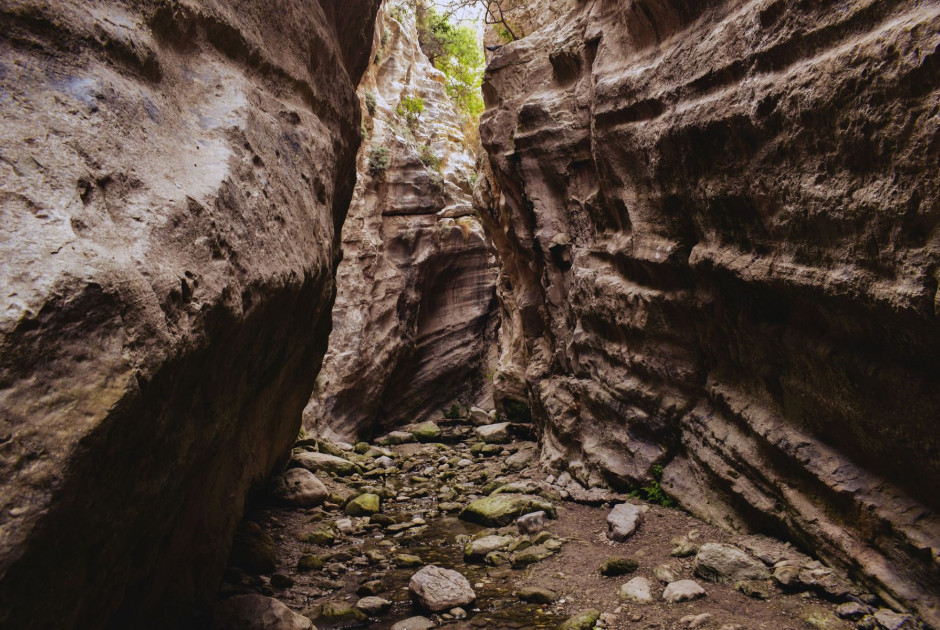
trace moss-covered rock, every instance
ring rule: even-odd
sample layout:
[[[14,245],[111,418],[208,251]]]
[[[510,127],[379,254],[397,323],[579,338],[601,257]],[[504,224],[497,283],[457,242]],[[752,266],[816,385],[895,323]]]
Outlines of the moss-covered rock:
[[[600,568],[600,573],[605,576],[619,576],[635,572],[639,565],[635,559],[626,557],[609,557],[603,563]]]
[[[326,626],[338,625],[364,621],[368,618],[366,614],[345,602],[340,602],[326,602],[304,612],[304,614],[319,624]]]
[[[275,544],[270,535],[263,531],[260,525],[251,521],[245,521],[240,524],[235,536],[230,557],[230,564],[252,574],[270,573],[276,569],[276,563]]]
[[[583,611],[565,621],[561,626],[561,630],[589,630],[594,628],[601,614],[599,610],[593,609]]]
[[[515,519],[524,514],[537,511],[543,511],[551,518],[557,518],[557,512],[553,504],[537,496],[507,493],[489,496],[476,500],[461,511],[460,519],[492,527],[499,527],[511,524]]]
[[[442,432],[436,423],[429,421],[420,424],[412,428],[410,432],[418,442],[425,443],[433,442],[440,439]]]
[[[324,546],[332,545],[335,541],[336,533],[329,525],[323,524],[316,528],[303,533],[298,536],[298,540],[306,543]]]
[[[304,572],[308,571],[319,570],[323,567],[324,563],[323,559],[316,555],[312,554],[305,554],[298,559],[297,570]]]
[[[364,493],[350,500],[346,505],[344,510],[347,515],[356,517],[371,516],[379,512],[381,508],[381,500],[378,495],[370,493]]]

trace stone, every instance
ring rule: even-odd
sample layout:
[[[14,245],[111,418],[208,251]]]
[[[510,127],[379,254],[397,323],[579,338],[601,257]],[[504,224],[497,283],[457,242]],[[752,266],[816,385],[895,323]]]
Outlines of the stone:
[[[387,590],[385,584],[379,580],[369,580],[361,584],[360,584],[356,591],[356,594],[361,597],[375,596],[386,591]]]
[[[482,561],[489,553],[505,549],[515,541],[512,537],[506,536],[491,535],[475,539],[466,545],[464,552],[464,559],[470,561]]]
[[[838,617],[855,621],[860,619],[875,612],[873,607],[858,602],[850,601],[839,605],[834,612]]]
[[[898,613],[891,610],[882,608],[875,612],[873,616],[879,628],[883,630],[893,630],[912,629],[916,627],[915,619],[910,615]]]
[[[276,573],[271,576],[270,583],[273,588],[282,589],[288,589],[294,586],[294,580],[290,577],[284,574]]]
[[[377,466],[383,469],[391,468],[394,464],[394,460],[387,456],[382,456],[375,459],[375,462]]]
[[[653,570],[654,578],[665,584],[678,581],[680,573],[678,568],[674,565],[670,563],[666,563],[656,566]]]
[[[701,598],[707,595],[706,591],[697,583],[693,580],[680,580],[669,584],[664,588],[663,597],[664,600],[669,603],[676,603],[685,601],[689,601]]]
[[[478,426],[489,424],[492,421],[489,415],[485,410],[474,406],[470,408],[469,419],[473,425]]]
[[[334,523],[336,530],[342,534],[347,536],[352,535],[355,531],[355,527],[352,520],[347,518],[342,519],[337,519]],[[347,510],[349,506],[347,502]]]
[[[600,610],[592,609],[580,612],[569,618],[560,626],[561,630],[589,630],[594,628],[601,614]]]
[[[627,503],[622,503],[613,507],[607,518],[608,532],[607,534],[608,538],[616,542],[624,542],[634,533],[643,520],[644,514],[649,511],[649,507],[645,505],[638,505]]]
[[[818,630],[845,630],[846,624],[835,616],[829,609],[816,605],[811,605],[799,610],[798,617],[809,625]]]
[[[383,613],[391,608],[392,602],[383,598],[372,596],[366,596],[358,600],[355,606],[359,610],[368,616],[375,616]]]
[[[477,598],[467,579],[459,572],[431,565],[427,565],[412,576],[409,582],[409,590],[419,605],[433,612],[442,612],[458,606],[467,606]]]
[[[336,533],[330,525],[322,524],[311,530],[301,533],[297,538],[302,542],[322,546],[328,546],[335,543]]]
[[[723,582],[747,580],[760,580],[770,578],[770,573],[765,565],[759,561],[749,556],[743,551],[735,546],[719,543],[708,543],[701,546],[694,559],[693,568],[695,574],[704,579],[715,582]]]
[[[634,577],[626,583],[621,586],[618,595],[619,599],[623,601],[628,601],[636,603],[647,603],[652,602],[651,586],[649,580],[643,577]]]
[[[557,549],[550,549],[547,544],[542,545],[534,545],[515,552],[510,556],[510,561],[512,569],[521,569],[546,559],[557,553]]]
[[[622,557],[608,557],[602,564],[600,568],[600,573],[605,576],[619,576],[634,572],[639,567],[639,563],[634,558]]]
[[[414,616],[398,622],[392,625],[391,630],[430,630],[436,626],[434,622],[427,618],[422,616]]]
[[[404,444],[414,442],[415,440],[414,436],[409,432],[403,431],[392,431],[387,434],[377,439],[376,444],[383,446],[390,446]]]
[[[531,586],[520,589],[517,594],[518,598],[522,601],[529,603],[544,605],[550,604],[558,600],[559,596],[554,590]]]
[[[460,512],[461,519],[487,526],[496,527],[508,525],[521,515],[537,511],[543,511],[551,518],[556,518],[557,514],[554,506],[550,503],[539,497],[531,495],[505,493],[482,498],[471,503]]]
[[[319,556],[312,554],[304,554],[299,558],[297,566],[297,571],[306,572],[316,570],[320,570],[324,565],[324,561]]]
[[[306,617],[294,612],[284,604],[275,599],[256,594],[242,594],[220,600],[212,608],[213,629],[218,630],[316,630],[312,621]]]
[[[397,567],[404,568],[419,566],[424,563],[418,555],[404,554],[397,554],[392,558],[394,563]]]
[[[242,569],[251,574],[259,574],[273,572],[276,566],[276,555],[274,539],[256,523],[252,521],[243,521],[236,532],[229,560],[231,565]]]
[[[530,467],[535,460],[537,452],[537,445],[533,443],[523,443],[517,452],[509,456],[505,461],[506,470],[514,472],[520,472]]]
[[[529,535],[541,532],[546,527],[546,513],[540,510],[523,515],[516,519],[516,524],[517,528],[520,533]]]
[[[293,468],[278,476],[272,481],[272,495],[279,501],[285,504],[300,507],[313,507],[319,505],[328,498],[329,492],[325,485],[311,472],[303,468]]]
[[[330,626],[346,624],[353,622],[359,622],[364,621],[368,618],[363,611],[351,606],[346,601],[328,601],[315,606],[309,610],[305,611],[305,615],[322,625]]]
[[[354,463],[344,458],[324,453],[306,452],[295,453],[291,461],[293,465],[301,467],[313,472],[321,471],[328,474],[332,473],[338,476],[348,476],[356,473],[361,472],[358,466]]]
[[[693,531],[685,535],[674,537],[670,542],[674,546],[670,553],[671,556],[681,558],[692,556],[699,552],[700,545],[697,540],[699,537],[699,532]]]
[[[735,583],[734,588],[753,599],[765,600],[770,599],[772,592],[770,582],[765,580],[743,580]]]
[[[679,619],[679,623],[690,629],[698,628],[707,623],[713,616],[709,613],[702,613],[695,615],[687,615]]]
[[[439,441],[442,434],[440,427],[435,423],[431,421],[427,421],[418,425],[411,429],[411,433],[418,442],[425,443]]]
[[[378,495],[369,493],[364,493],[350,500],[346,505],[344,509],[345,513],[350,516],[359,517],[370,516],[380,511],[381,507],[381,500]]]
[[[510,423],[506,422],[492,424],[477,427],[474,431],[475,436],[487,444],[506,444],[511,440],[511,436],[509,432]]]

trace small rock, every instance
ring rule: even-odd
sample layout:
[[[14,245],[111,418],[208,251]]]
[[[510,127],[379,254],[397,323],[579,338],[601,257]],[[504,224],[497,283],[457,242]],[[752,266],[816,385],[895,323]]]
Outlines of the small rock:
[[[685,535],[674,537],[670,542],[674,546],[670,553],[672,557],[682,558],[694,555],[698,552],[700,547],[696,540],[699,535],[698,531],[693,531]]]
[[[303,452],[295,454],[291,461],[294,466],[298,466],[313,472],[321,471],[334,474],[338,476],[349,476],[361,472],[358,466],[354,463],[341,457],[324,453],[316,452]]]
[[[527,566],[541,561],[550,557],[555,554],[557,550],[548,549],[546,545],[536,545],[518,551],[511,556],[511,565],[513,569],[521,569]]]
[[[395,623],[391,628],[391,630],[429,630],[435,627],[435,623],[423,616],[415,616]]]
[[[693,566],[695,574],[704,579],[715,582],[739,581],[744,580],[760,580],[769,578],[770,574],[764,564],[748,555],[743,551],[735,546],[718,543],[707,543],[701,547],[695,557]]]
[[[754,599],[765,600],[770,599],[772,594],[770,582],[761,580],[743,580],[735,583],[733,588]]]
[[[394,460],[390,457],[386,456],[382,456],[374,460],[375,464],[381,468],[385,469],[390,468],[394,466]]]
[[[358,610],[369,616],[375,616],[383,613],[391,607],[392,603],[391,601],[378,597],[372,596],[367,596],[360,599],[355,605]]]
[[[488,444],[505,444],[509,442],[511,438],[509,431],[509,422],[505,422],[477,427],[474,432],[479,439]]]
[[[696,615],[689,615],[682,617],[678,622],[691,629],[697,628],[705,624],[711,619],[712,615],[708,613],[703,613]]]
[[[856,622],[856,630],[875,630],[879,627],[873,615],[867,615],[862,618]]]
[[[899,630],[913,628],[915,627],[914,618],[910,615],[897,613],[888,609],[880,609],[874,614],[874,618],[878,626],[884,630]]]
[[[322,504],[329,496],[329,492],[325,485],[311,472],[303,468],[288,469],[283,475],[276,477],[272,483],[272,494],[279,502],[298,507],[312,507]]]
[[[312,554],[305,554],[298,559],[297,570],[304,572],[322,569],[324,562],[320,557]]]
[[[874,608],[870,606],[856,602],[851,601],[842,604],[837,607],[835,611],[836,615],[844,619],[857,620],[862,618],[875,612]]]
[[[798,617],[809,625],[819,630],[840,630],[845,628],[845,624],[840,620],[829,610],[821,606],[810,606],[800,610]]]
[[[643,577],[636,577],[621,586],[618,595],[619,599],[623,601],[630,601],[638,603],[648,603],[652,601],[651,588],[650,581]]]
[[[464,550],[464,556],[465,560],[476,561],[482,561],[486,556],[492,552],[501,550],[510,546],[514,541],[513,537],[506,536],[490,535],[473,540],[467,544]]]
[[[449,613],[453,619],[457,620],[461,620],[467,618],[467,611],[460,607],[455,607],[449,611]]]
[[[332,545],[335,541],[335,531],[328,525],[324,524],[315,529],[301,534],[297,538],[302,542],[323,546],[327,546]]]
[[[470,408],[469,416],[470,422],[476,426],[486,425],[492,421],[488,413],[482,409],[474,406]]]
[[[519,517],[516,521],[516,525],[520,533],[525,534],[534,534],[540,532],[545,528],[546,522],[546,513],[543,511],[536,511]]]
[[[693,580],[680,580],[671,583],[666,587],[663,593],[663,599],[670,603],[675,603],[693,600],[707,596],[706,591],[697,583]]]
[[[350,606],[346,602],[340,601],[328,601],[316,606],[311,609],[304,611],[305,615],[319,623],[330,626],[356,622],[365,621],[368,617],[360,610]]]
[[[619,576],[634,572],[639,566],[638,562],[633,558],[621,557],[610,557],[604,561],[600,568],[600,573],[605,576]]]
[[[536,587],[525,587],[517,593],[519,599],[524,602],[543,605],[552,603],[558,599],[558,594],[554,591],[547,589]]]
[[[419,566],[423,563],[422,559],[418,556],[410,554],[398,554],[393,557],[393,561],[396,566],[404,568],[410,567]]]
[[[376,444],[383,446],[390,446],[414,442],[415,440],[414,436],[409,432],[401,431],[393,431],[381,437],[376,440]]]
[[[386,586],[381,580],[369,580],[360,585],[356,590],[356,594],[361,597],[373,596],[386,591]]]
[[[638,505],[627,503],[623,503],[615,506],[607,517],[608,531],[607,537],[616,542],[624,542],[635,532],[637,527],[641,524],[645,513],[649,511],[649,507],[645,505]]]
[[[425,443],[434,442],[439,440],[442,434],[441,430],[437,424],[431,421],[428,421],[420,424],[412,428],[410,432],[418,442]]]
[[[667,563],[656,566],[653,570],[654,577],[665,584],[678,581],[680,578],[679,570],[674,565]]]
[[[467,579],[461,573],[429,564],[413,575],[409,583],[409,590],[420,605],[434,612],[441,612],[455,607],[468,605],[476,599],[476,595]]]
[[[339,519],[335,521],[336,529],[340,532],[345,535],[351,535],[355,530],[353,523],[351,519]]]
[[[213,608],[213,627],[219,630],[316,630],[310,619],[294,612],[284,604],[275,599],[256,594],[244,594],[221,600]]]
[[[591,610],[583,611],[565,621],[561,626],[561,630],[588,630],[593,629],[600,616],[601,612],[595,609],[589,609]]]
[[[381,506],[380,502],[381,500],[378,495],[370,493],[365,493],[356,497],[348,502],[345,507],[345,513],[350,516],[360,517],[365,516],[370,516],[380,511]]]

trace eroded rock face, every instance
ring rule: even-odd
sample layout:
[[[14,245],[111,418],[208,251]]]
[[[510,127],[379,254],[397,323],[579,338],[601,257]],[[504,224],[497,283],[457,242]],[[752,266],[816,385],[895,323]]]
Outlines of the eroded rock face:
[[[477,199],[504,266],[498,290],[504,315],[496,400],[526,398],[543,432],[543,462],[595,472],[585,483],[646,484],[656,464],[666,464],[662,485],[689,510],[728,527],[778,529],[856,574],[893,603],[915,609],[934,626],[940,625],[940,576],[928,550],[940,548],[938,430],[940,333],[937,324],[940,185],[937,178],[940,7],[911,1],[842,4],[830,3],[654,0],[647,2],[601,1],[584,5],[553,25],[495,53],[483,87],[487,103],[481,133],[493,173],[477,190]]]
[[[445,92],[445,76],[434,68],[421,51],[413,21],[401,24],[382,12],[377,20],[372,62],[360,86],[366,139],[358,157],[359,178],[349,216],[343,228],[343,259],[337,274],[337,297],[333,312],[333,331],[316,390],[305,413],[305,426],[318,434],[345,439],[381,434],[387,428],[429,418],[455,399],[470,403],[485,398],[485,366],[497,323],[494,291],[496,261],[474,212],[471,195],[475,174],[475,157],[466,146],[460,119]],[[419,99],[422,112],[407,111]]]
[[[56,2],[13,0],[0,7],[0,147],[0,206],[3,210],[0,282],[0,626],[22,628],[168,627],[181,613],[215,592],[249,486],[260,482],[291,447],[326,343],[338,245],[336,233],[353,193],[360,109],[354,88],[365,68],[378,1],[282,0],[261,5],[243,1]]]

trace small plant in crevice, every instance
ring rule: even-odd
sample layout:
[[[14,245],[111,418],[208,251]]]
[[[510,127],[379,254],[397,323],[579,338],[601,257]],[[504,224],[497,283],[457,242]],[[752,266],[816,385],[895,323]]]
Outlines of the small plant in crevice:
[[[408,128],[413,132],[417,129],[417,127],[420,122],[420,116],[424,110],[424,102],[422,98],[417,96],[403,96],[396,108],[396,114],[405,121]]]
[[[366,91],[364,95],[365,104],[369,115],[374,117],[376,112],[377,106],[377,99],[376,94],[370,91]]]
[[[434,171],[429,171],[429,183],[431,188],[434,192],[441,193],[445,192],[445,181],[443,177],[440,172]]]
[[[449,419],[457,419],[461,417],[461,409],[459,404],[455,403],[451,405],[451,407],[443,412],[444,418]]]
[[[418,151],[419,157],[423,164],[428,168],[437,171],[439,171],[443,161],[441,157],[436,154],[428,144],[422,144],[418,146]]]
[[[368,161],[369,172],[374,176],[379,175],[387,169],[390,163],[389,150],[383,146],[373,146],[370,150]]]
[[[645,500],[652,503],[668,508],[672,508],[677,506],[676,502],[665,493],[660,484],[664,468],[660,465],[653,465],[652,470],[653,481],[649,484],[630,492],[628,496]]]

